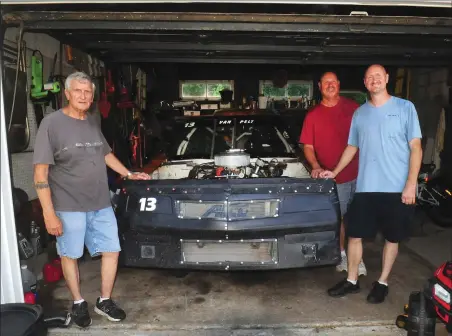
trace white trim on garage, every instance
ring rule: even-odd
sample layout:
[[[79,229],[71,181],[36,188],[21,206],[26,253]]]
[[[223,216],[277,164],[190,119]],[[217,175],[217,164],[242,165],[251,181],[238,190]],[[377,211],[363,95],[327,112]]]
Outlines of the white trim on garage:
[[[200,3],[237,3],[250,4],[254,3],[259,4],[301,4],[338,5],[354,5],[359,6],[363,5],[368,6],[407,6],[430,7],[439,7],[452,8],[451,0],[407,0],[403,1],[381,0],[377,1],[373,0],[363,0],[359,1],[355,0],[330,1],[322,0],[240,0],[198,0],[194,1],[188,0],[172,0],[168,1],[162,0],[118,0],[114,1],[100,0],[78,0],[77,3],[101,4],[104,3],[108,4],[117,3],[129,4],[144,3],[191,3],[195,2]],[[39,0],[3,0],[2,4],[70,4],[75,2],[73,1],[61,0],[49,0],[45,1]]]
[[[9,164],[7,140],[7,136],[5,120],[5,110],[2,103],[3,101],[2,73],[0,70],[0,140],[1,162],[1,196],[0,223],[1,231],[0,235],[1,243],[1,266],[0,270],[1,276],[1,287],[0,292],[1,300],[1,304],[8,303],[20,303],[24,302],[24,298],[22,282],[16,230],[15,219],[12,194],[10,168]]]

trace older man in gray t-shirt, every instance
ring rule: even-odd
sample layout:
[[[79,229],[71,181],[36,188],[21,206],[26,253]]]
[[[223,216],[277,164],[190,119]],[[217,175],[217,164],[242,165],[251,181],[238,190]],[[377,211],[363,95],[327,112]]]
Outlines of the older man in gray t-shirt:
[[[81,327],[88,327],[92,321],[88,311],[88,305],[81,296],[77,261],[83,254],[85,243],[92,256],[102,254],[102,277],[101,296],[96,300],[95,312],[106,317],[111,321],[122,321],[126,316],[125,312],[110,298],[115,280],[120,249],[116,219],[111,204],[107,176],[107,166],[122,176],[134,179],[149,179],[149,175],[142,173],[132,173],[115,157],[102,133],[97,120],[88,111],[93,101],[95,87],[90,77],[83,73],[77,72],[67,77],[65,85],[65,94],[69,102],[67,106],[45,117],[42,121],[36,138],[33,162],[35,166],[35,185],[42,208],[47,231],[57,239],[57,250],[61,257],[64,276],[73,297],[72,320]]]
[[[49,170],[48,179],[51,190],[52,202],[56,211],[71,212],[88,212],[106,208],[111,205],[108,186],[105,156],[111,153],[111,149],[100,130],[94,116],[87,114],[85,119],[77,119],[69,116],[60,109],[45,118],[41,123],[35,145],[34,164],[49,164]],[[80,257],[79,253],[74,253],[73,257]]]

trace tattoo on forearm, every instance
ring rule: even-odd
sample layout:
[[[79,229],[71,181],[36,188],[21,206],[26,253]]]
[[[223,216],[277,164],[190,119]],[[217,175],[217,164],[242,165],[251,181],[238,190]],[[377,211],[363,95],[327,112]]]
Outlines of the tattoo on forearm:
[[[48,182],[36,182],[35,184],[35,188],[38,189],[44,189],[49,188],[49,186]]]

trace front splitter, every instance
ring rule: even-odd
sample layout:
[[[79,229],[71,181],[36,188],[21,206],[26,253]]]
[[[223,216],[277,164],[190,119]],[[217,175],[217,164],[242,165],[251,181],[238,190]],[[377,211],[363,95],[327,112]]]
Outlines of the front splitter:
[[[334,231],[330,231],[311,233],[286,235],[270,238],[265,238],[225,240],[205,239],[186,239],[180,236],[156,236],[130,231],[121,236],[122,249],[120,259],[121,265],[130,267],[183,269],[194,270],[260,270],[279,269],[302,268],[329,265],[336,265],[340,259],[340,253],[338,239]]]

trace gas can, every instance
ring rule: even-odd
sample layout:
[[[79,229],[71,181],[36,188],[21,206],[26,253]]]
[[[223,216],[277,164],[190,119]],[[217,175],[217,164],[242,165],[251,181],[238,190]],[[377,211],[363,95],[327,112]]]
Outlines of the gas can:
[[[26,292],[24,295],[24,302],[28,304],[36,304],[36,296],[31,292]]]
[[[43,272],[43,277],[44,279],[47,283],[51,283],[59,281],[61,279],[62,273],[61,269],[59,269],[58,265],[56,265],[52,263],[47,263],[44,265]]]

